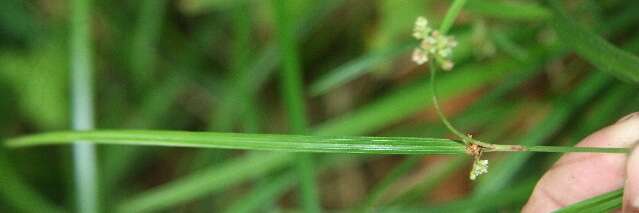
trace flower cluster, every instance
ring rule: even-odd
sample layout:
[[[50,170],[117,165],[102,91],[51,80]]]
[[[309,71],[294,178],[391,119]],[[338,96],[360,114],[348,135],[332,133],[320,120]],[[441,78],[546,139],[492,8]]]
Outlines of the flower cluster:
[[[441,34],[440,32],[429,27],[427,19],[423,17],[418,17],[415,23],[413,35],[416,38],[421,41],[419,46],[413,51],[412,58],[413,61],[420,65],[426,63],[432,58],[445,70],[451,70],[454,64],[451,59],[452,54],[452,50],[457,44],[454,38]]]
[[[474,180],[480,175],[488,172],[488,160],[475,160],[473,164],[472,171],[471,169],[470,175],[470,179],[473,180]]]

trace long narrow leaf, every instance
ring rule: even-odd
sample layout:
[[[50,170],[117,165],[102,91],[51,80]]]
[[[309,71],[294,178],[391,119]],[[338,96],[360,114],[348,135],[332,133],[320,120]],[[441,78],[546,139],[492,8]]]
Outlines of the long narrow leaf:
[[[191,200],[204,194],[214,192],[239,183],[244,180],[260,177],[271,170],[284,167],[292,156],[284,153],[253,153],[245,157],[239,158],[228,163],[221,167],[214,165],[212,169],[206,169],[200,172],[197,172],[182,179],[155,188],[127,200],[117,206],[118,212],[146,212],[158,210],[186,201]]]
[[[72,129],[77,130],[84,130],[93,129],[95,124],[94,113],[93,79],[91,35],[90,30],[92,1],[86,0],[73,0],[71,4],[70,63],[71,83],[70,87],[71,91]],[[77,211],[81,213],[97,213],[99,210],[99,193],[97,176],[97,170],[96,149],[93,144],[83,143],[80,142],[73,144],[73,160]]]
[[[606,212],[621,206],[621,201],[623,194],[623,189],[619,189],[614,191],[602,194],[582,201],[568,206],[558,210],[554,213],[560,213],[583,212]]]
[[[551,11],[546,8],[535,3],[502,1],[492,1],[470,0],[466,8],[471,12],[484,16],[507,20],[530,21],[537,21],[547,19],[551,17]]]
[[[594,65],[600,70],[611,74],[623,81],[630,81],[635,83],[639,83],[639,57],[614,46],[598,35],[580,26],[567,15],[560,7],[558,1],[550,1],[554,11],[555,21],[555,28],[562,42],[573,48],[576,53]]]
[[[399,137],[376,137],[354,136],[343,137],[323,136],[288,135],[264,134],[225,133],[203,132],[171,131],[141,130],[98,130],[94,131],[62,132],[54,132],[22,137],[8,140],[7,145],[14,147],[21,147],[57,144],[68,144],[76,140],[88,140],[93,143],[104,144],[143,145],[208,148],[259,150],[302,152],[389,154],[465,154],[465,147],[461,144],[448,139]]]
[[[0,189],[0,196],[3,200],[3,204],[10,204],[15,210],[19,210],[21,212],[46,212],[55,213],[64,211],[43,196],[25,182],[23,177],[21,177],[10,162],[4,147],[0,147]]]

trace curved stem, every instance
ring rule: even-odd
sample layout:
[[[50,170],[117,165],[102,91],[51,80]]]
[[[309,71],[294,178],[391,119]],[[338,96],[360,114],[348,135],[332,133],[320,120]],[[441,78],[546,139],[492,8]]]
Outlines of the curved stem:
[[[470,137],[465,135],[458,130],[451,124],[447,118],[443,113],[440,107],[437,96],[437,93],[435,81],[437,69],[434,63],[429,63],[430,70],[431,74],[430,79],[430,86],[432,99],[435,110],[438,116],[447,128],[449,130],[454,134],[462,139],[464,143],[468,145],[471,141],[475,140],[471,138]]]

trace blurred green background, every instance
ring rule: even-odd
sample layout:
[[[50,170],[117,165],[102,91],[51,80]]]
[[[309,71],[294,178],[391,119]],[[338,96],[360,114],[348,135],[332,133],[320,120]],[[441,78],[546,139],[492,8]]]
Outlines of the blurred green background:
[[[409,59],[414,43],[411,33],[415,17],[426,16],[436,27],[453,1],[419,0],[328,0],[324,1],[282,0],[265,1],[251,0],[92,0],[88,10],[96,129],[156,129],[335,135],[366,135],[453,138],[435,116],[430,100],[427,66],[417,66]],[[313,174],[298,174],[299,159],[262,152],[177,148],[102,146],[97,146],[100,209],[105,212],[124,211],[208,212],[213,210],[233,212],[271,212],[310,211],[308,199],[312,199],[325,211],[358,211],[374,205],[380,211],[515,212],[525,203],[535,182],[559,155],[551,154],[491,154],[491,172],[473,183],[466,178],[471,162],[463,157],[312,154],[305,158]],[[468,0],[449,33],[460,42],[454,53],[455,69],[440,73],[438,85],[444,111],[457,126],[480,139],[497,143],[536,145],[572,145],[590,133],[639,108],[639,87],[591,63],[588,56],[574,53],[574,37],[561,35],[551,6],[535,1],[513,0]],[[71,18],[71,0],[1,0],[0,13],[0,139],[38,132],[70,129]],[[25,149],[0,148],[0,212],[60,212],[75,211],[71,146],[50,146]],[[636,55],[639,50],[639,2],[627,0],[563,0],[562,8],[579,26]],[[302,199],[301,185],[314,178],[315,198]],[[299,76],[287,79],[286,70],[299,71]]]

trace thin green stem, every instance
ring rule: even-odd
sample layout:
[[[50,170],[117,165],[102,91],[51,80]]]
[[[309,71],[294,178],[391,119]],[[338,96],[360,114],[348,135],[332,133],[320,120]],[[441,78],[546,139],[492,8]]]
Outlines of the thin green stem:
[[[304,134],[308,132],[306,113],[306,108],[304,100],[302,85],[301,66],[297,48],[297,40],[293,32],[295,31],[292,22],[293,18],[289,14],[288,8],[285,0],[273,0],[273,4],[277,28],[280,50],[282,53],[282,67],[280,83],[281,94],[283,95],[288,114],[288,118],[291,132],[298,134]],[[317,192],[313,159],[311,155],[300,154],[296,163],[296,168],[300,177],[301,201],[305,212],[321,212],[320,199]]]
[[[91,65],[90,19],[90,15],[91,0],[73,0],[71,12],[71,45],[70,49],[71,77],[71,88],[72,128],[75,130],[89,130],[94,128],[93,93],[93,71]],[[74,169],[77,211],[83,213],[95,213],[99,211],[98,206],[98,189],[97,172],[96,153],[94,145],[89,143],[79,143],[84,141],[82,141],[78,141],[73,146]]]
[[[440,26],[439,30],[442,34],[446,34],[448,31],[452,26],[456,18],[465,4],[467,0],[454,0],[454,1],[448,10]]]
[[[484,151],[491,152],[541,152],[564,153],[576,152],[597,153],[629,153],[630,149],[628,148],[606,147],[577,147],[555,146],[533,146],[511,145],[502,145],[494,144],[492,149]]]
[[[135,83],[135,89],[140,91],[149,85],[154,72],[153,65],[155,54],[154,48],[160,36],[160,32],[162,28],[164,12],[168,0],[144,0],[141,1],[139,13],[131,44],[131,48],[130,67],[132,76]]]
[[[472,140],[471,138],[463,134],[452,125],[447,118],[443,113],[440,107],[439,102],[437,97],[436,80],[435,81],[437,71],[436,67],[433,63],[429,63],[430,71],[430,86],[433,104],[436,112],[438,116],[440,119],[449,130],[458,137],[463,139],[464,144],[469,144]]]
[[[440,119],[449,130],[458,137],[461,138],[463,143],[467,145],[473,144],[477,144],[483,147],[492,147],[492,145],[487,143],[472,139],[471,137],[464,134],[460,131],[455,128],[449,121],[442,111],[437,97],[436,82],[436,77],[437,69],[434,62],[431,61],[429,64],[431,74],[430,79],[430,86],[433,103],[435,110],[437,114]],[[439,29],[442,34],[444,34],[451,28],[454,21],[459,14],[466,2],[466,0],[455,0],[450,7],[447,12],[441,24]]]

